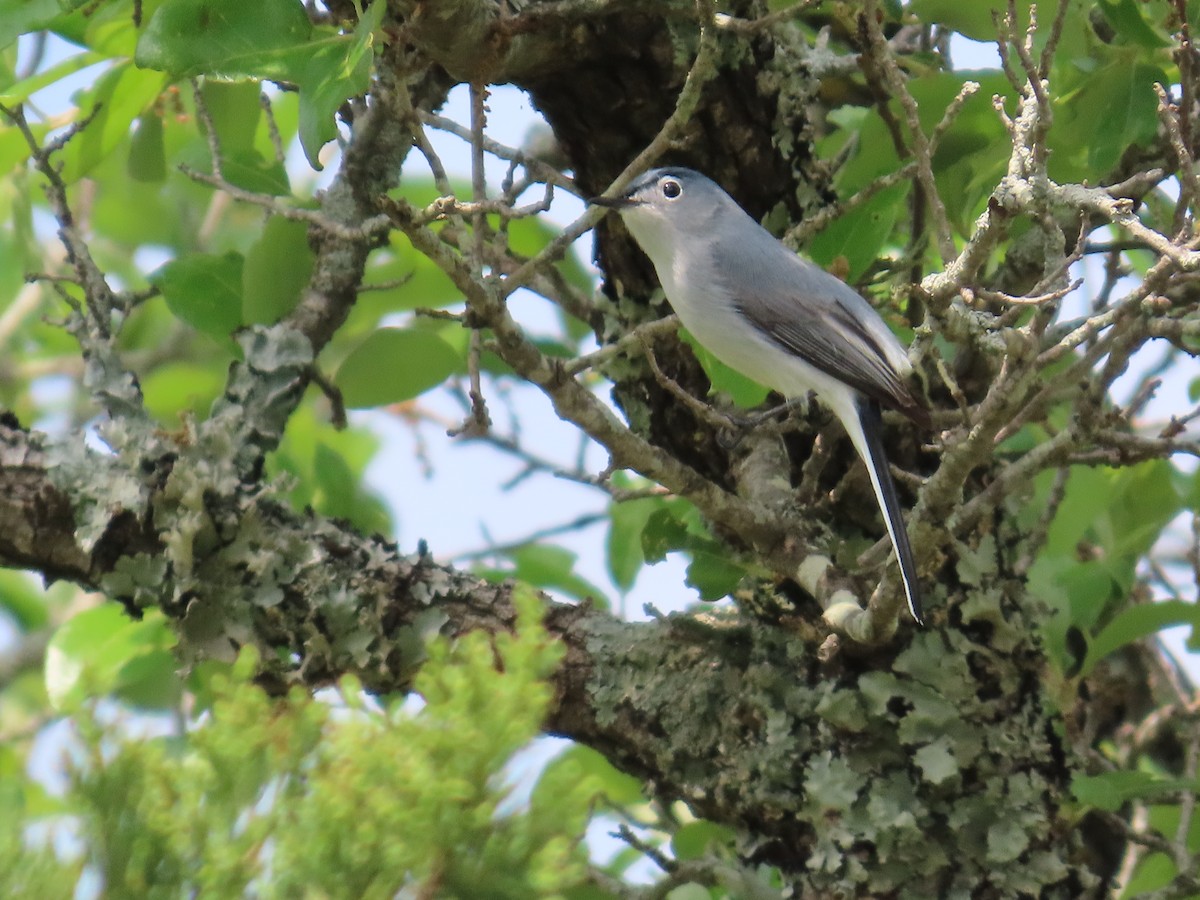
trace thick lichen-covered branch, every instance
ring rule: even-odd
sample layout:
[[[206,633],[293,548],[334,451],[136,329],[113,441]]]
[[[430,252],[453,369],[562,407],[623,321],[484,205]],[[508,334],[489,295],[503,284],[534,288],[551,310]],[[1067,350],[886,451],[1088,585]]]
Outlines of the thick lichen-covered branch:
[[[968,657],[1011,680],[1024,677],[1021,666],[993,667],[985,661],[998,653],[1024,652],[1021,624],[995,622],[987,646],[972,643],[963,631],[924,636],[881,668],[868,660],[820,659],[817,640],[743,616],[673,616],[646,623],[627,623],[588,605],[566,606],[546,600],[546,628],[567,646],[565,661],[552,678],[555,694],[547,729],[587,743],[650,784],[661,799],[686,799],[699,814],[757,836],[753,858],[798,869],[817,851],[830,861],[819,882],[828,886],[859,871],[858,855],[865,840],[910,849],[873,865],[873,882],[929,892],[944,879],[982,877],[976,866],[1003,835],[1008,851],[1052,865],[1062,840],[1049,799],[1060,792],[1068,771],[1057,769],[1035,697],[1015,682],[976,695]],[[179,623],[185,655],[227,658],[246,643],[260,647],[264,683],[279,690],[296,683],[315,689],[352,673],[372,692],[404,691],[420,663],[426,635],[511,629],[516,621],[509,586],[489,583],[320,518],[296,514],[265,494],[238,505],[237,526],[195,558],[195,590],[161,608]],[[7,420],[0,423],[0,563],[28,566],[107,592],[135,608],[154,599],[164,547],[151,524],[153,504],[111,513],[100,540],[89,548],[78,543],[69,490],[94,490],[98,474],[120,476],[118,460],[82,449],[91,471],[78,470],[65,484],[46,475],[50,459],[36,437]],[[950,846],[955,797],[944,786],[966,778],[978,800],[971,835],[955,834],[956,855],[926,852],[930,846]],[[830,842],[811,823],[835,808],[855,847]],[[1025,866],[988,878],[1017,892],[1032,885]],[[952,643],[940,669],[928,669],[927,655],[946,640]],[[1000,721],[1007,735],[989,749],[978,738]],[[1021,820],[1020,834],[1005,831],[1013,814]],[[1078,877],[1059,867],[1053,878]]]

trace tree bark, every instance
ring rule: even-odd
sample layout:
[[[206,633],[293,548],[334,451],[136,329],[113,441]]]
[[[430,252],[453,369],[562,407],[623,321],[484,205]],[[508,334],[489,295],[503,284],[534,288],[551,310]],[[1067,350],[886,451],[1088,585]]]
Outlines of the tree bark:
[[[1056,884],[1058,896],[1077,896],[1095,877],[1066,852],[1079,842],[1065,827],[1061,806],[1075,765],[1055,732],[1040,674],[1045,662],[1023,628],[983,607],[968,626],[934,628],[868,654],[828,653],[824,632],[802,621],[768,622],[733,612],[705,616],[675,615],[650,623],[625,623],[589,605],[567,606],[547,600],[547,626],[569,649],[554,681],[556,696],[547,728],[591,746],[646,783],[658,798],[686,800],[698,814],[739,829],[747,858],[781,866],[809,889],[824,893],[851,880],[873,895],[902,891],[930,896],[956,890],[1007,896]],[[0,561],[104,591],[137,612],[152,597],[179,624],[185,656],[227,658],[248,642],[261,649],[264,683],[281,692],[296,682],[315,689],[351,672],[370,690],[385,693],[408,690],[427,634],[508,629],[516,622],[508,585],[492,585],[328,521],[293,513],[271,499],[208,498],[210,507],[236,503],[182,590],[161,564],[169,535],[155,535],[153,494],[140,509],[125,506],[121,462],[84,449],[85,463],[53,471],[38,438],[9,421],[0,424]],[[89,547],[78,539],[76,509],[82,497],[111,511]]]

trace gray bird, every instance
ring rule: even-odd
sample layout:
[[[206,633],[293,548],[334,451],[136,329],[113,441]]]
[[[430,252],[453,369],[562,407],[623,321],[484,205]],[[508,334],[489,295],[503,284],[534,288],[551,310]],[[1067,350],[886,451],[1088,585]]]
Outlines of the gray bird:
[[[697,340],[726,365],[790,398],[802,398],[812,392],[837,415],[866,467],[900,566],[907,603],[914,620],[922,624],[922,609],[913,556],[881,438],[881,407],[898,410],[923,429],[931,428],[930,413],[911,392],[906,379],[913,371],[904,348],[873,308],[848,285],[790,251],[752,218],[717,184],[694,170],[672,167],[650,170],[635,180],[621,198],[596,198],[590,202],[618,210],[625,225],[652,262],[667,297],[681,321]]]

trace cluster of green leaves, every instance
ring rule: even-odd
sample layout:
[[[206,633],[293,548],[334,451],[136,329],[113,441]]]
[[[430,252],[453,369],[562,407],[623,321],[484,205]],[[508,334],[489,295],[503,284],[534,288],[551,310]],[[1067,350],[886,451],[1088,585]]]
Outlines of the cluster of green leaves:
[[[1048,531],[1046,545],[1030,572],[1031,586],[1039,598],[1060,614],[1051,620],[1049,648],[1058,653],[1061,667],[1086,676],[1099,661],[1120,647],[1168,627],[1185,624],[1200,627],[1200,616],[1194,603],[1170,599],[1151,604],[1127,604],[1127,599],[1137,590],[1137,568],[1170,522],[1180,513],[1200,505],[1200,477],[1183,473],[1161,459],[1119,469],[1078,467],[1072,470],[1060,507]],[[1079,658],[1069,650],[1065,630],[1073,627],[1089,637],[1085,657]],[[1042,474],[1036,495],[1044,504],[1052,487],[1053,473]],[[1024,514],[1032,521],[1036,500]]]
[[[642,565],[660,562],[673,552],[684,552],[690,560],[686,570],[686,583],[697,590],[700,600],[711,601],[727,597],[754,566],[732,557],[727,547],[714,538],[697,510],[684,498],[654,496],[612,504],[609,511],[610,520],[607,544],[607,560],[610,577],[623,591],[631,588]]]
[[[364,92],[371,72],[373,33],[381,21],[383,8],[367,7],[353,33],[313,26],[302,5],[287,0],[268,0],[250,5],[230,0],[152,0],[139,4],[146,25],[139,28],[130,2],[90,3],[35,0],[26,3],[8,4],[0,21],[0,46],[10,46],[20,34],[38,31],[54,32],[93,51],[10,87],[5,92],[6,103],[19,102],[68,72],[108,57],[115,62],[106,74],[113,117],[91,133],[118,142],[124,135],[128,112],[140,113],[164,84],[163,71],[178,80],[201,75],[228,78],[266,79],[295,85],[300,95],[299,133],[307,158],[318,169],[320,149],[337,135],[333,115],[346,98]],[[149,164],[144,172],[162,172],[163,154],[152,125],[142,138],[141,159]],[[143,93],[119,82],[125,79],[139,80]]]
[[[596,760],[573,754],[546,768],[527,802],[515,802],[501,772],[539,731],[551,696],[545,680],[563,654],[539,624],[540,602],[528,590],[516,592],[520,620],[515,634],[433,640],[414,689],[424,702],[419,711],[403,701],[368,702],[352,678],[342,681],[338,703],[317,700],[297,689],[283,701],[269,698],[252,680],[258,661],[247,650],[232,667],[208,665],[194,675],[204,715],[183,735],[137,740],[104,718],[91,698],[75,700],[80,744],[66,796],[52,798],[22,777],[11,748],[3,751],[0,782],[6,813],[0,826],[0,893],[9,897],[68,896],[84,865],[112,896],[259,896],[390,897],[406,887],[439,896],[476,896],[483,885],[493,897],[555,896],[584,881],[587,853],[581,842],[594,799],[615,783]],[[67,827],[82,849],[59,859],[45,838]]]
[[[1161,459],[1121,469],[1076,467],[1070,471],[1062,502],[1049,529],[1045,548],[1030,571],[1030,590],[1056,613],[1046,625],[1047,647],[1063,671],[1084,678],[1104,660],[1123,647],[1172,627],[1189,626],[1188,649],[1199,650],[1200,615],[1194,602],[1180,598],[1129,604],[1129,597],[1139,592],[1137,571],[1164,530],[1182,511],[1200,509],[1200,473],[1185,474]],[[1150,827],[1162,835],[1178,836],[1182,814],[1180,804],[1170,801],[1184,792],[1200,792],[1200,780],[1178,776],[1148,756],[1141,756],[1132,768],[1117,767],[1099,774],[1075,776],[1071,792],[1081,806],[1118,814],[1130,802],[1144,803]],[[1167,854],[1153,851],[1141,860],[1123,895],[1132,898],[1166,886],[1178,873],[1177,861]],[[1039,480],[1033,504],[1024,513],[1030,525],[1037,505],[1044,505],[1052,489],[1053,473],[1045,473]],[[1200,848],[1200,824],[1191,822],[1185,842],[1193,853]],[[1075,681],[1067,681],[1064,703],[1069,705]],[[1105,745],[1114,763],[1121,764],[1117,748]]]
[[[335,134],[331,90],[342,100],[364,89],[371,62],[372,19],[366,18],[351,36],[313,29],[299,3],[256,4],[164,2],[141,4],[148,19],[139,30],[130,3],[75,4],[65,11],[54,1],[7,7],[0,19],[0,102],[62,105],[60,81],[89,66],[102,68],[90,85],[79,90],[62,122],[95,116],[64,150],[62,174],[76,206],[87,191],[87,217],[93,254],[118,287],[155,294],[137,306],[122,326],[119,349],[138,376],[149,411],[167,427],[177,427],[183,414],[203,418],[222,387],[229,364],[239,351],[230,333],[246,325],[275,321],[295,306],[313,268],[305,225],[276,215],[264,220],[254,207],[214,204],[217,194],[180,171],[214,172],[209,137],[219,148],[220,175],[237,186],[269,196],[312,194],[311,178],[291,176],[278,149],[298,140],[312,156]],[[0,193],[0,213],[13,225],[0,232],[0,294],[13,304],[0,344],[9,363],[0,377],[0,403],[27,423],[65,412],[78,423],[95,413],[78,383],[51,394],[39,389],[46,375],[78,369],[78,345],[56,322],[65,310],[50,293],[21,288],[25,273],[56,269],[54,251],[43,248],[45,201],[37,181],[22,170],[30,151],[16,128],[0,129],[0,161],[13,172]],[[368,433],[354,429],[337,435],[322,417],[310,414],[296,420],[272,466],[294,476],[293,499],[371,530],[386,530],[389,521],[380,504],[358,485],[375,445]],[[42,27],[66,42],[51,46],[65,58],[23,79],[16,78],[16,34]],[[390,308],[380,297],[363,311],[330,356],[335,363],[348,356]],[[187,71],[185,50],[194,64],[200,54],[225,78],[205,80],[199,92],[208,120],[200,116],[190,86],[172,83]],[[260,77],[294,78],[300,91],[276,94],[265,114]],[[380,268],[414,255],[406,248],[380,255]],[[32,117],[35,137],[45,137],[50,128]],[[415,396],[421,386],[409,383],[407,396]],[[141,67],[138,62],[161,66],[166,72]]]
[[[301,207],[313,207],[314,179],[287,162],[287,148],[298,142],[315,168],[322,148],[336,135],[335,112],[343,102],[366,89],[384,4],[373,4],[348,31],[311,24],[301,2],[277,0],[259,4],[158,0],[142,3],[140,27],[127,0],[98,4],[62,4],[54,0],[5,6],[0,14],[0,102],[10,106],[30,99],[62,105],[60,82],[91,66],[101,68],[91,85],[79,90],[57,124],[95,115],[65,150],[63,175],[75,204],[85,191],[92,252],[117,286],[150,294],[123,323],[119,349],[137,374],[150,412],[170,429],[184,416],[205,417],[239,351],[230,334],[245,326],[275,322],[296,306],[315,265],[306,223],[279,215],[264,216],[252,205],[230,205],[183,170],[219,175],[236,187]],[[405,402],[465,372],[468,332],[454,323],[412,319],[414,307],[451,307],[462,299],[443,273],[396,235],[373,255],[353,314],[321,357],[349,408],[377,408]],[[18,173],[0,190],[0,213],[14,225],[0,232],[0,297],[33,299],[9,313],[10,327],[0,334],[0,348],[11,362],[0,375],[0,403],[27,423],[63,412],[79,423],[95,413],[78,383],[48,394],[38,390],[42,375],[78,369],[78,346],[65,330],[42,319],[66,312],[49,291],[21,290],[25,273],[55,269],[54,254],[43,250],[45,202],[36,179],[23,170],[30,151],[17,129],[0,129],[0,164]],[[360,427],[337,433],[311,401],[291,421],[284,443],[270,461],[272,475],[286,473],[292,502],[349,521],[366,532],[391,530],[387,512],[361,481],[378,443]],[[40,28],[80,48],[23,78],[17,77],[17,35]],[[509,243],[517,253],[535,254],[554,233],[542,222],[526,219],[508,227]],[[406,178],[401,196],[421,206],[438,196],[429,178]],[[571,257],[560,268],[578,288],[589,285],[588,273]],[[585,330],[576,323],[554,339],[575,346]],[[489,357],[488,371],[503,377],[507,369]],[[50,129],[33,118],[33,134],[42,139]],[[267,81],[294,86],[295,91],[274,91]],[[204,76],[195,95],[187,78]]]
[[[1049,77],[1053,119],[1048,138],[1050,176],[1061,183],[1096,182],[1110,173],[1128,148],[1152,140],[1157,128],[1155,84],[1176,85],[1181,77],[1173,55],[1173,4],[1147,4],[1129,0],[1071,0]],[[991,103],[994,96],[1002,98],[1010,112],[1014,111],[1014,92],[1006,77],[997,70],[945,72],[919,54],[906,59],[910,90],[918,103],[922,130],[931,135],[951,102],[968,80],[980,84],[941,137],[934,160],[936,182],[952,226],[965,237],[1007,167],[1011,142]],[[840,258],[852,281],[860,278],[881,256],[904,249],[909,233],[906,209],[912,181],[888,188],[832,224],[813,239],[808,249],[815,260],[828,267]],[[852,104],[834,110],[829,118],[836,127],[818,148],[824,159],[850,147],[852,156],[836,175],[836,188],[847,198],[880,176],[897,170],[902,165],[889,123],[871,106]],[[1008,4],[997,0],[967,3],[954,0],[912,0],[905,9],[892,10],[897,23],[911,17],[940,24],[972,40],[997,44],[997,17],[1004,15]],[[1038,48],[1044,43],[1057,4],[1018,0],[1018,33],[1024,35],[1032,5],[1039,12]],[[1186,4],[1192,23],[1200,13],[1200,3],[1191,0]],[[905,121],[897,121],[901,138],[911,146]],[[931,247],[926,261],[934,270],[941,265]],[[1008,49],[1014,70],[1023,71],[1014,51]]]
[[[736,556],[712,534],[698,510],[683,497],[652,496],[609,503],[605,552],[607,575],[623,596],[633,589],[641,568],[664,561],[670,554],[679,553],[686,557],[685,582],[702,601],[716,601],[728,596],[750,572],[763,577],[766,573],[749,561]],[[501,550],[504,564],[476,569],[481,576],[498,581],[513,577],[560,596],[588,601],[606,609],[611,605],[603,589],[576,573],[577,554],[564,548],[536,541]],[[631,488],[642,482],[617,476],[616,481]]]

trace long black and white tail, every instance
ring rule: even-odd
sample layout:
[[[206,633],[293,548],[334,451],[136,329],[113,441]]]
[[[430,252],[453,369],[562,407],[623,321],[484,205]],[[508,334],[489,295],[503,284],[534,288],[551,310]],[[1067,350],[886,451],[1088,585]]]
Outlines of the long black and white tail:
[[[897,555],[908,607],[917,624],[923,624],[922,605],[913,556],[896,491],[882,441],[882,419],[880,405],[872,399],[860,396],[856,400],[857,428],[851,427],[851,423],[843,419],[853,443],[866,464],[873,488],[893,547]]]

